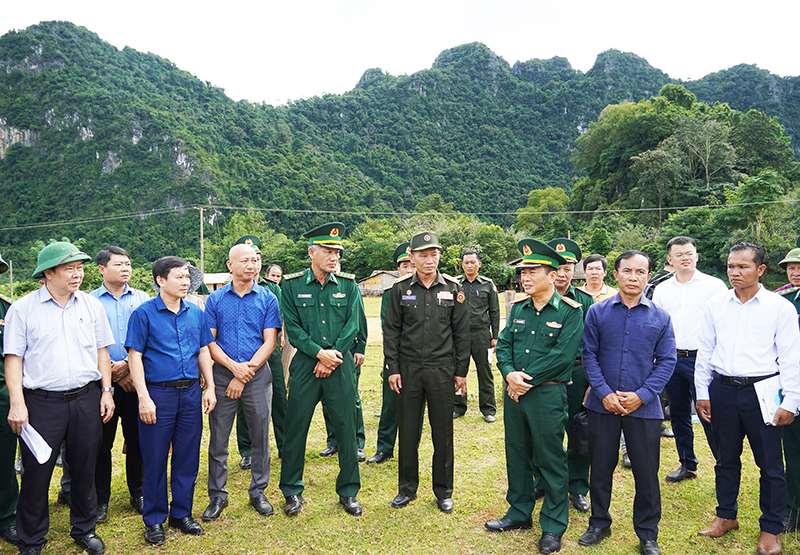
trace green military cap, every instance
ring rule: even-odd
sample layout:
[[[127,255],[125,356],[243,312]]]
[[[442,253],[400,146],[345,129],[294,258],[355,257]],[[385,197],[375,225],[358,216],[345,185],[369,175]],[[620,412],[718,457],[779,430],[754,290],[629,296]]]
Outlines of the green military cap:
[[[551,247],[569,263],[578,263],[582,258],[581,250],[577,243],[567,238],[557,238],[546,243]]]
[[[780,268],[786,269],[789,263],[800,263],[800,248],[796,248],[789,251],[784,259],[779,262]]]
[[[234,245],[245,244],[252,247],[256,252],[261,253],[261,241],[257,236],[253,235],[245,235],[236,240]]]
[[[527,238],[522,240],[518,244],[518,248],[523,255],[521,262],[516,266],[519,268],[533,268],[541,266],[549,266],[557,269],[559,265],[569,262],[546,243],[536,239]]]
[[[39,279],[44,277],[44,271],[48,269],[52,269],[60,265],[80,261],[90,261],[92,258],[72,244],[67,242],[55,242],[48,245],[41,250],[37,259],[37,266],[32,276],[33,279]]]
[[[8,265],[2,258],[2,256],[0,256],[0,274],[6,272],[8,269]]]
[[[796,241],[796,245],[799,249],[800,247],[800,237],[799,235]]]
[[[416,234],[411,239],[409,247],[410,251],[413,252],[430,248],[436,248],[440,250],[443,248],[439,245],[438,236],[433,231],[424,231]]]
[[[403,261],[409,260],[410,256],[409,254],[410,250],[410,242],[404,242],[398,246],[395,250],[393,254],[393,258],[395,262],[395,265],[399,265]]]
[[[303,237],[309,239],[309,246],[315,245],[319,245],[331,248],[343,250],[342,242],[341,242],[345,229],[344,224],[340,222],[330,222],[306,232]]]

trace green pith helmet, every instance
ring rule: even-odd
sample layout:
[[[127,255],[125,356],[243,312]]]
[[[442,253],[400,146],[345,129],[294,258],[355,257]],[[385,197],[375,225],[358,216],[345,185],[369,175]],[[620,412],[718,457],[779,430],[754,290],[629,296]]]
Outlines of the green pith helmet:
[[[578,263],[582,258],[581,250],[577,243],[567,238],[557,238],[546,243],[565,259],[568,263]]]
[[[393,254],[393,258],[397,267],[401,262],[406,261],[410,259],[410,242],[404,242],[398,246],[395,250]]]
[[[557,269],[559,265],[567,263],[568,261],[547,244],[539,240],[528,238],[521,240],[518,244],[518,248],[523,255],[521,262],[517,266],[517,268],[533,268],[541,266],[549,266]]]
[[[319,245],[335,249],[344,250],[341,241],[345,231],[344,223],[338,222],[330,222],[306,232],[303,237],[309,239],[309,246],[315,245]]]
[[[2,258],[2,256],[0,256],[0,275],[8,270],[8,265]]]
[[[800,263],[800,248],[796,248],[789,251],[784,259],[779,262],[780,268],[786,269],[789,263]]]
[[[414,235],[411,240],[409,246],[410,251],[413,252],[431,248],[436,248],[440,250],[442,249],[439,243],[437,234],[431,231],[423,231]]]
[[[244,235],[237,240],[233,245],[244,244],[250,246],[260,254],[261,252],[261,241],[257,236],[253,235]]]
[[[71,243],[63,242],[55,242],[48,245],[41,250],[37,259],[37,266],[32,276],[33,279],[40,279],[44,277],[44,271],[48,269],[52,269],[60,265],[78,261],[89,261],[93,259],[87,254],[81,251]]]

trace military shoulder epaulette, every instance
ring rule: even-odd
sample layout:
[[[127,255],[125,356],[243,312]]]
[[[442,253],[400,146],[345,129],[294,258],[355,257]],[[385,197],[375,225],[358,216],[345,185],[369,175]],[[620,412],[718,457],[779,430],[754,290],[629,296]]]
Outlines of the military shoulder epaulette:
[[[442,274],[443,278],[452,282],[460,285],[460,282],[455,278],[447,274],[443,273]]]
[[[514,299],[516,300],[511,301],[511,304],[514,304],[526,301],[526,300],[530,297],[526,295],[519,299]]]
[[[284,279],[287,280],[293,279],[301,276],[305,274],[305,271],[300,271],[302,272],[298,272],[290,274],[284,276]]]
[[[14,301],[13,299],[2,294],[0,294],[0,299],[1,299],[9,303],[13,303]]]
[[[340,272],[342,271],[336,271],[335,274],[337,277],[341,277],[346,279],[355,280],[355,274]]]
[[[793,287],[786,289],[776,292],[781,296],[786,296],[790,294],[795,293],[798,291],[800,291],[800,287]]]
[[[410,278],[415,274],[411,273],[397,278],[395,282],[395,283],[403,281]]]
[[[566,303],[568,305],[574,308],[579,308],[583,306],[580,302],[574,300],[568,297],[562,296],[564,297],[561,297],[562,301]]]

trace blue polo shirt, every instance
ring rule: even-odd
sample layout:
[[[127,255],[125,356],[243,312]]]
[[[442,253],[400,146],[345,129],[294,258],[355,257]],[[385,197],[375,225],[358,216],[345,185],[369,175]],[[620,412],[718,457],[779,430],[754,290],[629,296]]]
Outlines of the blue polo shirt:
[[[614,391],[626,391],[636,393],[644,404],[627,416],[650,419],[663,419],[663,413],[658,396],[673,373],[677,358],[676,345],[670,315],[643,295],[638,304],[630,309],[623,303],[618,293],[611,297],[591,306],[588,311],[584,327],[582,360],[591,389],[585,404],[588,409],[609,415],[601,400]]]
[[[182,299],[178,314],[170,312],[159,295],[141,305],[132,314],[128,324],[128,330],[125,347],[134,349],[142,354],[146,382],[158,382],[182,379],[195,379],[199,378],[198,358],[200,349],[215,340],[207,325],[203,312],[199,307]]]
[[[143,291],[131,288],[126,284],[123,294],[118,299],[102,284],[98,289],[91,291],[91,295],[98,299],[104,307],[116,343],[108,347],[111,363],[127,360],[127,352],[125,348],[125,344],[130,316],[137,307],[151,298]]]
[[[216,330],[216,343],[234,362],[248,362],[264,343],[263,331],[270,328],[281,329],[281,318],[277,297],[267,289],[258,285],[254,281],[250,290],[242,296],[235,292],[231,283],[211,293],[206,302],[205,313],[207,327]]]

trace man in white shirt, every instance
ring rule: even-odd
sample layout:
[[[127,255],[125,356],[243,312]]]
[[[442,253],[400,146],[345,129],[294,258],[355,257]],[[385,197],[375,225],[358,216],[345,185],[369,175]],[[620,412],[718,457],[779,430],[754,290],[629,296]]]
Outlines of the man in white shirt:
[[[664,389],[669,402],[670,412],[680,467],[666,476],[666,481],[677,482],[697,477],[698,463],[693,446],[694,436],[691,415],[692,403],[696,401],[694,380],[699,328],[708,300],[717,294],[725,293],[728,289],[723,281],[697,270],[698,255],[695,240],[686,236],[679,236],[671,239],[667,244],[668,262],[675,270],[674,275],[654,289],[653,301],[670,314],[675,335],[678,358],[674,373]],[[710,423],[701,420],[712,453],[717,459],[717,452],[714,442]]]
[[[698,415],[712,424],[719,457],[715,468],[717,504],[715,520],[698,534],[715,538],[739,527],[737,515],[743,440],[746,435],[756,463],[760,469],[760,534],[756,552],[765,555],[781,554],[781,535],[786,504],[786,487],[781,444],[781,427],[790,424],[800,403],[800,331],[797,324],[797,312],[790,302],[762,287],[758,279],[766,270],[764,249],[749,243],[739,243],[730,249],[726,269],[733,290],[709,300],[700,328],[695,380]],[[754,386],[757,382],[779,375],[784,397],[770,425],[765,425]]]

